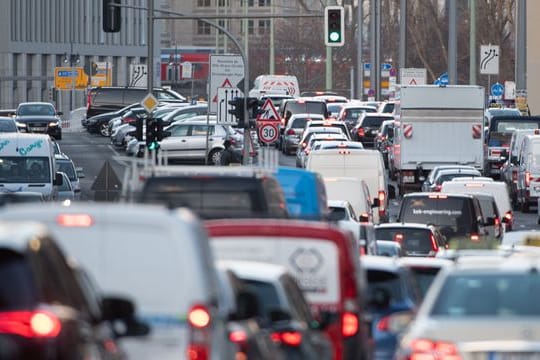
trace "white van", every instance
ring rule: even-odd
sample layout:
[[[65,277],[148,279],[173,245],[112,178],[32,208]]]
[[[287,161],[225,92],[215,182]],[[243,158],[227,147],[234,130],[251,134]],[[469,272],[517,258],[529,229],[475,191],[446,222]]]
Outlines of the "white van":
[[[57,191],[56,186],[62,184],[62,175],[56,171],[56,167],[53,144],[49,135],[41,134],[9,133],[0,133],[0,192],[37,192],[42,193],[45,200],[56,200],[56,195]]]
[[[368,186],[364,180],[351,177],[325,177],[324,180],[328,201],[335,200],[342,200],[347,201],[350,203],[358,217],[357,221],[366,222],[373,222],[373,214],[372,207],[378,206],[372,202]],[[377,203],[378,199],[374,202]]]
[[[295,98],[300,96],[299,84],[296,76],[292,75],[260,75],[255,78],[253,88],[249,92],[249,96],[259,98],[265,95],[277,94],[293,96]]]
[[[190,358],[219,359],[233,359],[231,345],[228,341],[223,315],[219,313],[217,275],[207,236],[194,214],[187,209],[171,210],[153,205],[106,203],[73,203],[69,206],[52,203],[39,206],[14,205],[0,212],[0,219],[31,219],[44,223],[50,230],[66,254],[72,257],[88,271],[105,293],[114,293],[132,300],[135,304],[139,318],[150,326],[150,334],[145,337],[122,338],[121,343],[129,359],[186,359],[188,350],[198,355]]]
[[[523,140],[518,157],[518,169],[516,195],[517,204],[523,212],[528,212],[530,205],[536,205],[540,194],[540,135],[526,135]]]
[[[374,224],[388,221],[388,188],[383,159],[381,154],[378,150],[355,149],[319,149],[311,152],[306,164],[306,169],[320,173],[324,177],[353,177],[357,179],[365,181],[369,189],[369,193],[376,199],[378,199],[378,211],[374,212],[373,217]]]
[[[468,193],[472,194],[479,193],[485,193],[493,196],[501,217],[501,221],[504,225],[505,231],[511,231],[513,227],[513,213],[508,190],[506,183],[499,181],[494,181],[490,178],[485,180],[482,178],[458,178],[451,181],[442,182],[441,193]]]

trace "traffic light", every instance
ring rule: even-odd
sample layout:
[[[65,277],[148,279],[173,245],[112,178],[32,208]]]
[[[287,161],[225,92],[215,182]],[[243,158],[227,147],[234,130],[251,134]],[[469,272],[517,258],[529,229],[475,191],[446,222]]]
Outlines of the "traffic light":
[[[325,46],[333,46],[335,47],[344,45],[344,8],[341,6],[326,6],[325,8],[324,26]]]
[[[244,112],[244,106],[245,98],[241,97],[236,97],[232,100],[228,100],[228,104],[232,106],[232,108],[228,110],[228,113],[232,115],[237,119],[239,128],[244,128],[246,123],[245,121]]]
[[[135,136],[138,141],[142,141],[143,139],[143,119],[138,117],[137,117],[135,125],[136,129],[135,132]]]
[[[156,150],[159,148],[158,131],[158,120],[151,118],[147,118],[146,121],[146,145],[149,150]]]
[[[247,100],[247,105],[248,113],[251,119],[257,118],[257,116],[261,113],[260,108],[264,103],[264,101],[261,102],[258,98],[252,97],[248,97]]]
[[[102,0],[102,16],[103,20],[102,27],[104,32],[119,32],[121,28],[121,8],[116,6],[110,6],[113,5],[121,5],[121,0]]]

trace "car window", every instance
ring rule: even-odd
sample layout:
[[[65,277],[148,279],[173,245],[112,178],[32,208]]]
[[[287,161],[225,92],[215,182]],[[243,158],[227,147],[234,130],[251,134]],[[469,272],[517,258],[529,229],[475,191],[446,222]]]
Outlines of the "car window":
[[[422,266],[414,266],[410,268],[411,272],[417,283],[422,297],[424,296],[441,268],[436,267]]]
[[[428,229],[408,228],[402,227],[397,227],[395,228],[376,228],[375,230],[377,239],[384,240],[389,240],[398,242],[401,244],[405,251],[412,252],[430,252],[432,250],[432,244],[431,231]]]
[[[329,216],[329,220],[336,221],[343,220],[347,220],[347,214],[345,208],[341,207],[330,206],[329,208],[330,212]]]
[[[445,282],[431,311],[431,315],[455,317],[472,316],[506,317],[519,316],[540,316],[540,306],[536,303],[540,293],[540,277],[537,271],[529,271],[521,274],[506,274],[499,272],[495,274],[483,274],[479,275],[469,274],[450,275]]]
[[[401,301],[404,295],[401,282],[398,274],[393,272],[388,271],[368,269],[367,271],[368,293],[368,299],[372,298],[376,291],[381,289],[386,291],[390,297],[391,304],[397,302]]]
[[[20,105],[18,111],[17,110],[18,115],[40,115],[53,116],[55,115],[55,111],[53,106],[52,105],[42,104],[29,104],[25,105]]]
[[[170,128],[171,133],[171,137],[177,137],[186,136],[188,135],[189,125],[175,125]]]
[[[66,173],[70,181],[74,181],[77,180],[77,177],[75,169],[72,162],[70,161],[58,161],[57,159],[56,163],[57,167],[57,171]]]
[[[372,127],[376,127],[380,128],[381,125],[384,120],[388,120],[388,118],[378,117],[366,116],[362,121],[362,126],[367,127],[365,126]]]
[[[0,132],[17,132],[17,128],[16,124],[13,120],[9,119],[10,120],[4,120],[0,121]]]
[[[30,309],[37,301],[38,296],[30,265],[22,255],[16,253],[6,249],[0,249],[0,311],[7,311],[17,309]]]
[[[191,132],[191,136],[206,136],[207,134],[207,130],[209,129],[208,133],[210,134],[208,135],[212,135],[214,131],[214,126],[212,125],[211,124],[208,128],[207,125],[192,125]]]
[[[490,217],[498,217],[496,206],[493,199],[484,197],[479,197],[479,201],[484,219]]]
[[[294,119],[291,125],[291,128],[301,129],[305,128],[305,126],[308,120],[308,118],[304,118],[298,117]]]
[[[285,310],[280,302],[277,290],[273,284],[266,282],[258,281],[254,280],[244,279],[244,281],[249,289],[256,295],[260,306],[260,316],[264,318],[268,318],[271,311],[280,309]]]
[[[283,283],[286,296],[291,307],[291,315],[295,318],[308,324],[311,320],[311,315],[309,307],[301,290],[296,282],[293,278],[289,276],[285,276],[283,279]]]

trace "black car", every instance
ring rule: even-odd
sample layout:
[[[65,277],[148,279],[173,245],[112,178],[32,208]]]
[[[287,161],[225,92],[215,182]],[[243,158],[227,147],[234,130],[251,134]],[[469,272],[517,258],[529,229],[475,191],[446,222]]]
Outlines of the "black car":
[[[89,298],[89,287],[80,283],[81,277],[68,262],[59,248],[43,226],[35,223],[11,223],[3,222],[0,226],[0,359],[80,359],[89,357],[103,359],[121,359],[122,353],[115,340],[120,336],[148,334],[148,327],[135,321],[133,304],[127,300],[119,298],[104,298],[100,296]],[[116,333],[109,321],[121,322],[125,330],[121,333]]]
[[[377,114],[371,113],[363,113],[357,124],[351,132],[353,140],[362,142],[365,148],[375,148],[375,139],[384,120],[392,120],[395,118],[390,115]]]
[[[53,104],[45,102],[25,102],[19,104],[15,113],[15,119],[20,131],[31,133],[45,133],[57,140],[62,140],[62,135],[61,118],[59,117],[63,112],[57,112]]]
[[[109,121],[115,118],[120,117],[131,109],[136,107],[140,107],[140,103],[133,103],[118,110],[97,115],[87,118],[85,122],[85,126],[88,132],[93,133],[98,133],[104,136],[109,136]]]

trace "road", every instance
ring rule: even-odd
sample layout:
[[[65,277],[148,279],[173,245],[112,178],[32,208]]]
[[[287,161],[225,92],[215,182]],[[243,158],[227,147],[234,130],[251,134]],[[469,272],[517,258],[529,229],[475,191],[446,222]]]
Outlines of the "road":
[[[94,200],[96,193],[92,188],[102,168],[108,160],[120,181],[123,181],[124,174],[126,167],[123,157],[123,151],[114,147],[108,138],[93,134],[89,134],[84,131],[66,132],[60,142],[61,150],[72,158],[76,166],[82,167],[86,176],[81,181],[82,195],[81,200]],[[516,210],[515,217],[514,230],[538,229],[536,212],[524,214]],[[279,153],[279,165],[295,167],[295,155],[286,155]],[[391,201],[390,212],[391,217],[396,215],[400,202],[399,198]]]

